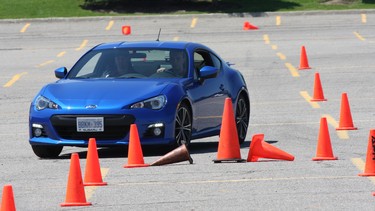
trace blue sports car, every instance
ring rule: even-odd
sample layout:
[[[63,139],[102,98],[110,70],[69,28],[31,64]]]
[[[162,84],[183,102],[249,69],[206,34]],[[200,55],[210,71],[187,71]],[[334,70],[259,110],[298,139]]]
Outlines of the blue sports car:
[[[191,140],[210,136],[219,135],[225,98],[232,98],[240,144],[245,140],[249,122],[250,108],[250,99],[245,81],[241,73],[234,69],[209,48],[201,44],[189,42],[175,42],[147,41],[145,42],[119,42],[100,44],[85,53],[69,71],[64,66],[55,70],[55,75],[59,80],[43,87],[33,100],[30,107],[29,120],[29,141],[35,154],[42,158],[58,157],[64,146],[87,147],[89,138],[94,137],[98,146],[106,146],[127,145],[130,125],[136,124],[142,145],[189,145]]]

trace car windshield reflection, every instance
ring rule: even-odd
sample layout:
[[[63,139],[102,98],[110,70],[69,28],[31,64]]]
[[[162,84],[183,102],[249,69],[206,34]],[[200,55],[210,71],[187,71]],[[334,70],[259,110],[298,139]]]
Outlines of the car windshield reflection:
[[[67,77],[69,79],[96,79],[100,78],[117,79],[144,78],[180,78],[187,77],[188,64],[185,50],[169,49],[124,49],[115,49],[97,50],[91,51],[82,57],[70,71]]]

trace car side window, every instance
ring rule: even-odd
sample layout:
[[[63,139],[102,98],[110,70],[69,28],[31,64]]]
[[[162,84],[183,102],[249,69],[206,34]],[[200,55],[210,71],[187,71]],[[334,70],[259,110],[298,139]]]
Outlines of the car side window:
[[[212,62],[214,67],[215,67],[220,71],[222,66],[221,61],[218,57],[213,54],[209,54],[211,55]]]
[[[213,54],[204,50],[199,50],[199,49],[194,52],[194,65],[195,69],[194,76],[195,79],[199,78],[199,71],[202,67],[206,66],[210,66],[217,67],[220,71],[222,65],[220,59]]]

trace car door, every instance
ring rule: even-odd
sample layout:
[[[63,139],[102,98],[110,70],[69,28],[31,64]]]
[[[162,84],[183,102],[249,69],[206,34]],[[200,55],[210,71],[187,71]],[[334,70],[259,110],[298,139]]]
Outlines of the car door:
[[[225,85],[224,75],[222,65],[220,59],[212,53],[206,50],[198,49],[194,53],[194,65],[195,69],[194,76],[194,84],[189,91],[195,105],[194,126],[198,133],[211,132],[217,133],[220,128],[221,123],[221,119],[223,110],[225,98],[228,97],[228,93],[227,89]],[[199,76],[199,69],[204,66],[212,66],[218,68],[218,73],[216,77],[202,80]]]

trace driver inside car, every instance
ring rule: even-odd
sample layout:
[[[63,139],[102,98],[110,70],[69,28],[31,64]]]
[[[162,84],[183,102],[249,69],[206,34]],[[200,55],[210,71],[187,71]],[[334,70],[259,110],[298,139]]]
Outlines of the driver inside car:
[[[114,56],[114,66],[107,70],[103,73],[103,77],[107,78],[110,77],[118,77],[124,75],[124,74],[132,72],[132,67],[129,54],[127,53],[129,52],[121,52]]]
[[[163,67],[158,69],[157,72],[158,73],[164,72],[169,73],[177,77],[186,77],[187,73],[187,60],[184,52],[183,51],[175,50],[171,50],[169,60],[172,67],[173,68],[168,69]]]

